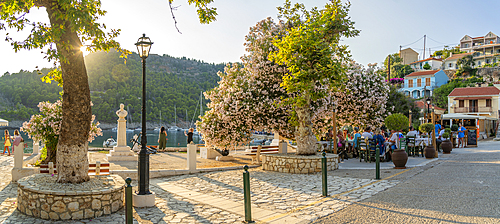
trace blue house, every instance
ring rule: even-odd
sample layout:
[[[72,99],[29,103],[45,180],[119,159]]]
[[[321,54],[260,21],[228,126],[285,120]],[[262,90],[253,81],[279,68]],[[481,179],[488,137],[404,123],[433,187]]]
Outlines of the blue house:
[[[447,83],[449,79],[443,70],[428,70],[422,71],[414,72],[404,77],[404,87],[398,90],[406,95],[416,99],[424,97],[432,96],[432,93],[434,89],[442,85]]]

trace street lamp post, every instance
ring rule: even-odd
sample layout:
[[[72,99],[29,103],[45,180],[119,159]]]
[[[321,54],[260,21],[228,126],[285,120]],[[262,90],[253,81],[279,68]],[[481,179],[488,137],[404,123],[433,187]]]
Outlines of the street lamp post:
[[[430,113],[430,109],[429,106],[430,108],[431,98],[430,97],[426,99],[427,107],[427,118],[426,116],[427,122],[429,122],[429,118],[428,117]]]
[[[140,38],[139,38],[137,43],[135,44],[139,53],[140,58],[142,59],[143,71],[143,81],[142,104],[142,128],[141,145],[141,149],[139,153],[138,168],[139,186],[139,190],[138,195],[143,195],[152,194],[149,190],[149,153],[146,147],[147,142],[146,129],[146,58],[148,57],[151,46],[153,43],[150,38],[144,35]]]

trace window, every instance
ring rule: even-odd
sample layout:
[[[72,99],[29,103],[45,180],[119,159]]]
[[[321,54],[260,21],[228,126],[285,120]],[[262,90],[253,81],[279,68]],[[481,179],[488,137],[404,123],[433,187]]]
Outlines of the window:
[[[500,49],[499,50],[498,48],[497,53],[500,53]]]
[[[425,81],[425,86],[431,86],[431,79],[430,78],[426,78]]]
[[[491,107],[492,100],[490,99],[486,99],[486,107]]]
[[[469,46],[469,44],[465,44],[465,48],[468,48]]]
[[[452,63],[449,63],[449,68],[453,67],[452,66]]]
[[[408,86],[409,88],[413,88],[413,80],[408,80]]]
[[[421,87],[422,85],[422,79],[417,79],[417,87]]]
[[[490,59],[486,59],[486,62],[484,63],[489,64],[490,63]]]
[[[459,107],[464,107],[464,100],[459,100]]]

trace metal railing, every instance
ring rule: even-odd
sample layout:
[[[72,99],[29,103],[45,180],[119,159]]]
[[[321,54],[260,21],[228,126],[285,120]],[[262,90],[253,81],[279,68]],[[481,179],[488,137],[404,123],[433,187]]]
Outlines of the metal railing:
[[[453,107],[454,111],[454,113],[470,113],[487,112],[492,112],[492,107]]]

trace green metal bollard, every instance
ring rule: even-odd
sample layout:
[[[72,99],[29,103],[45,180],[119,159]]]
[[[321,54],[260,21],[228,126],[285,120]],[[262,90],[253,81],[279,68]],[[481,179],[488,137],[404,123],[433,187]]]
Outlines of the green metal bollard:
[[[376,157],[376,179],[380,179],[380,148],[377,149],[377,142],[375,142],[375,149],[376,153],[375,151]]]
[[[248,223],[252,223],[251,210],[251,206],[250,187],[250,181],[248,169],[249,168],[248,165],[245,165],[244,168],[245,171],[243,173],[243,183],[244,197],[245,217],[245,221]]]
[[[133,211],[132,204],[133,206],[132,199],[132,186],[130,185],[132,180],[130,179],[132,178],[126,178],[125,183],[126,181],[125,194],[125,202],[126,224],[133,224]]]
[[[322,184],[323,196],[326,197],[328,196],[327,175],[327,165],[326,152],[324,151],[323,150],[322,155],[323,157],[321,158],[322,164]]]

